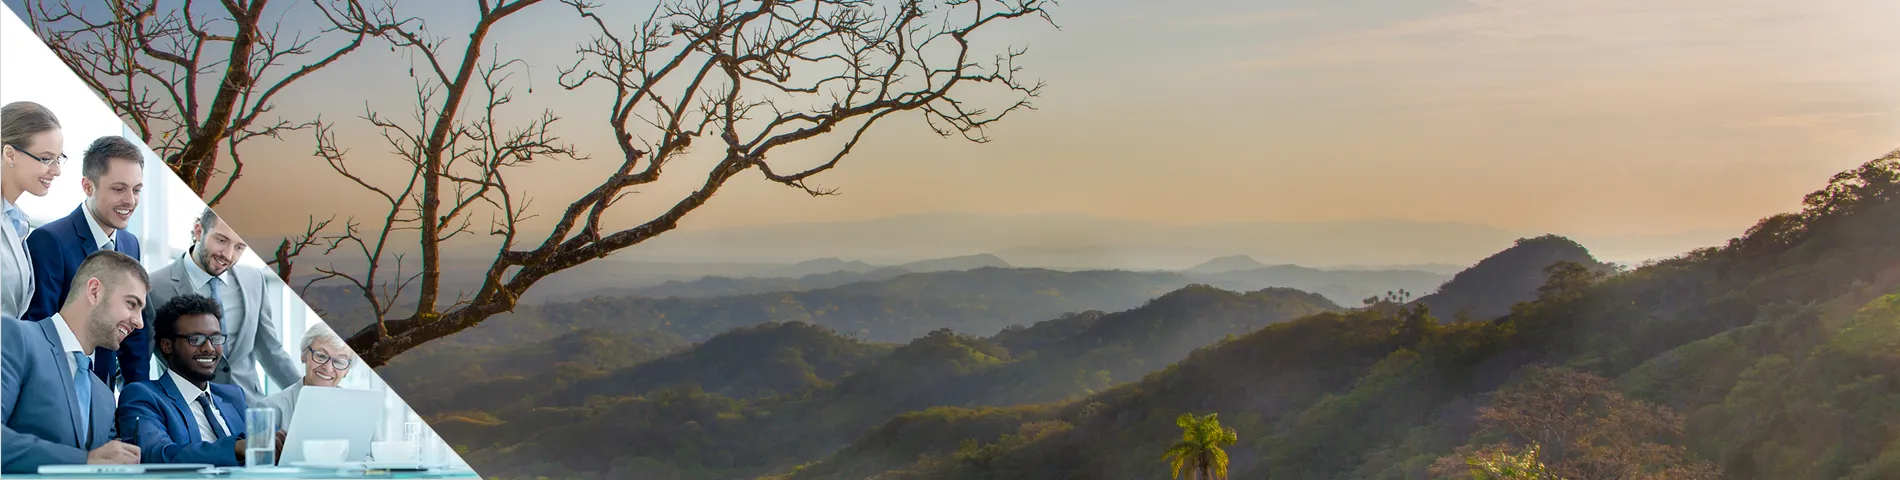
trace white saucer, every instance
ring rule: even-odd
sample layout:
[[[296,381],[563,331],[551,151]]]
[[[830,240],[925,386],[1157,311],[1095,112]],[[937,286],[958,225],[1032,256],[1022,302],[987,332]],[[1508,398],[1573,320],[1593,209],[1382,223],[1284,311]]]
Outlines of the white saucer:
[[[392,470],[424,470],[428,468],[420,462],[414,461],[373,461],[363,463],[363,468],[369,469]]]
[[[318,462],[302,461],[300,462],[290,462],[289,465],[295,467],[305,469],[328,470],[340,470],[359,469],[364,468],[364,462]]]

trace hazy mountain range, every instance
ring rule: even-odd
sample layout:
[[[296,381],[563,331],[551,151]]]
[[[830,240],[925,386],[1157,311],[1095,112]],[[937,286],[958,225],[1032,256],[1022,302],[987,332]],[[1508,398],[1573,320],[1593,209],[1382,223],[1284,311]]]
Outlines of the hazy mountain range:
[[[1518,239],[1414,299],[1347,309],[1306,289],[1237,290],[1210,283],[1172,288],[1185,280],[1280,271],[1339,276],[1399,274],[1277,266],[1246,254],[1214,256],[1184,270],[1068,272],[1021,266],[924,273],[808,291],[694,298],[611,297],[530,307],[415,351],[383,371],[485,478],[851,480],[1151,479],[1172,477],[1162,454],[1183,440],[1182,415],[1217,420],[1232,436],[1222,449],[1233,478],[1406,479],[1457,477],[1475,456],[1505,454],[1573,472],[1608,472],[1603,478],[1758,479],[1900,478],[1892,398],[1900,398],[1894,342],[1900,334],[1900,190],[1900,163],[1889,162],[1836,181],[1799,214],[1772,216],[1746,237],[1629,270],[1601,263],[1583,244],[1556,234]],[[854,274],[902,268],[826,258],[805,264]]]
[[[1321,222],[1262,222],[1179,226],[1077,215],[994,215],[941,213],[900,216],[874,220],[673,231],[609,257],[546,278],[523,298],[528,302],[571,299],[600,292],[655,287],[670,282],[692,282],[708,277],[797,279],[814,274],[840,274],[828,285],[842,285],[850,280],[890,278],[905,272],[928,272],[990,267],[1028,267],[1058,270],[1120,269],[1204,274],[1292,265],[1331,270],[1407,270],[1449,275],[1510,246],[1518,239],[1559,232],[1516,232],[1479,224],[1393,220]],[[1602,261],[1632,263],[1720,244],[1743,230],[1700,230],[1671,235],[1637,236],[1565,236],[1587,245]],[[444,268],[451,289],[473,287],[454,284],[454,278],[477,278],[493,257],[493,247],[458,245],[445,248]],[[306,278],[315,266],[329,263],[320,257],[301,257],[297,276]]]
[[[1282,322],[1345,309],[1327,296],[1291,288],[1257,288],[1259,283],[1298,284],[1360,292],[1328,295],[1356,300],[1376,286],[1434,293],[1432,309],[1485,312],[1535,298],[1546,266],[1558,260],[1597,264],[1586,248],[1560,236],[1525,239],[1454,276],[1414,270],[1352,271],[1265,264],[1245,255],[1222,256],[1183,271],[1060,271],[1009,266],[996,257],[982,255],[890,266],[828,258],[801,262],[773,271],[782,274],[812,273],[796,278],[715,277],[628,290],[574,303],[535,306],[415,352],[384,369],[414,405],[496,478],[745,478],[828,457],[859,471],[864,458],[849,447],[863,436],[879,436],[879,425],[955,407],[978,408],[1057,404],[1171,371],[1170,365]],[[576,444],[570,438],[617,438],[612,450]],[[884,469],[914,462],[915,453],[875,462]],[[809,473],[851,479],[869,476],[817,470]],[[926,429],[938,437],[953,423],[933,422]],[[846,286],[820,286],[849,278],[860,279]]]
[[[1174,225],[1072,214],[1004,215],[938,213],[900,216],[864,221],[787,224],[670,232],[616,256],[626,260],[714,262],[792,262],[813,258],[833,257],[888,264],[988,252],[1019,266],[1051,268],[1109,268],[1172,270],[1187,268],[1220,256],[1247,255],[1267,264],[1297,264],[1316,267],[1372,266],[1378,268],[1415,264],[1449,264],[1447,274],[1511,246],[1516,239],[1554,233],[1585,243],[1605,261],[1634,263],[1720,243],[1742,232],[1744,228],[1690,231],[1671,235],[1593,236],[1541,231],[1515,231],[1471,223],[1370,220],[1319,222],[1260,222],[1190,225]]]

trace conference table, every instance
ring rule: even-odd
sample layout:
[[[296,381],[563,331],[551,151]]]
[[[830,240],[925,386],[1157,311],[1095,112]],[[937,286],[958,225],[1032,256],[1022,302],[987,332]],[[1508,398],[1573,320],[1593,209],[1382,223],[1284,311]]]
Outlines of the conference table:
[[[479,475],[473,470],[465,468],[456,468],[421,470],[310,469],[289,467],[269,467],[261,469],[231,468],[216,468],[187,472],[165,472],[161,473],[92,475],[86,474],[4,475],[5,479],[170,479],[262,479],[285,480],[380,479],[480,479]]]

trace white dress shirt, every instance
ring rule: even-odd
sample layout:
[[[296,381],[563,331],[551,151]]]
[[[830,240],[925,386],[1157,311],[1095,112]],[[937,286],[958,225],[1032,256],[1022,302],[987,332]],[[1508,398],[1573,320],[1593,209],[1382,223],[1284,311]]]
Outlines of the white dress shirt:
[[[209,395],[205,390],[199,388],[180,376],[177,372],[168,368],[166,368],[174,384],[184,398],[192,413],[200,434],[200,440],[206,442],[214,442],[218,440],[213,431],[208,426],[207,412],[216,420],[220,429],[228,435],[234,435],[221,413],[216,411],[206,412],[198,401],[199,397]],[[208,401],[215,406],[217,400],[214,396]]]
[[[80,214],[84,214],[85,218],[85,228],[91,228],[93,231],[93,242],[98,244],[92,246],[102,250],[106,249],[106,243],[112,243],[112,235],[118,235],[118,230],[112,230],[112,233],[106,233],[103,226],[99,226],[99,218],[93,218],[93,199],[86,199],[80,208]]]
[[[275,409],[277,417],[276,428],[280,430],[286,430],[290,421],[293,417],[297,399],[303,383],[299,382],[291,385],[258,401],[255,407],[267,407]]]
[[[82,345],[63,317],[58,312],[43,321],[53,322],[61,343],[64,352],[69,354],[75,352],[81,353],[90,360],[95,360],[93,352],[83,349]],[[77,378],[77,365],[69,361],[67,365],[67,378]]]

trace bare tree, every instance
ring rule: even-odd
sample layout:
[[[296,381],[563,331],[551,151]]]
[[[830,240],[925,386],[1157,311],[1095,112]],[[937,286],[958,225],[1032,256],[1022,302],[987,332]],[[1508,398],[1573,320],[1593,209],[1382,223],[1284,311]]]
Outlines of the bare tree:
[[[1432,467],[1433,475],[1481,478],[1564,479],[1665,479],[1712,480],[1721,476],[1718,468],[1681,447],[1662,442],[1682,435],[1682,419],[1668,408],[1624,397],[1608,379],[1589,373],[1539,365],[1527,369],[1525,382],[1507,387],[1494,395],[1493,405],[1479,409],[1477,420],[1486,433],[1503,435],[1506,441],[1461,447],[1451,455],[1439,459]],[[1498,475],[1499,471],[1516,472],[1510,475]]]
[[[184,1],[164,3],[153,0],[104,0],[91,9],[74,7],[70,1],[34,0],[26,5],[25,19],[55,54],[111,106],[208,205],[217,206],[242,176],[245,164],[239,146],[262,137],[275,138],[316,125],[314,121],[264,120],[273,107],[272,99],[287,88],[404,23],[393,19],[390,6],[367,7],[358,0],[295,0],[273,4],[268,0],[226,0],[212,3]],[[315,34],[282,35],[283,22],[266,23],[270,6],[308,4],[323,16]],[[284,279],[290,276],[290,255],[316,243],[316,234],[330,223],[312,218],[306,235],[285,239],[270,263]],[[337,45],[317,46],[326,36]]]
[[[541,0],[479,0],[480,15],[459,58],[422,32],[404,29],[395,36],[415,57],[419,111],[415,122],[398,122],[372,112],[363,117],[381,130],[395,154],[415,169],[405,181],[383,185],[354,170],[334,136],[320,126],[318,155],[385,204],[387,213],[369,225],[351,220],[343,233],[328,237],[330,249],[362,254],[366,269],[350,272],[323,267],[324,277],[346,280],[369,304],[376,320],[347,341],[370,366],[379,366],[405,350],[460,331],[515,307],[521,295],[541,279],[661,235],[708,201],[726,182],[748,171],[815,196],[838,192],[809,184],[813,177],[837,166],[882,121],[905,111],[919,114],[937,133],[985,143],[985,128],[1030,104],[1043,85],[1017,80],[1022,50],[1010,49],[983,60],[970,44],[979,32],[1018,18],[1052,22],[1042,0],[900,0],[884,8],[869,0],[667,0],[633,28],[623,31],[583,0],[562,1],[599,31],[596,39],[579,47],[579,61],[559,72],[563,88],[613,99],[606,120],[615,135],[617,167],[567,204],[546,228],[530,227],[530,197],[507,182],[507,174],[542,160],[587,159],[552,132],[558,117],[545,111],[525,125],[504,131],[497,111],[512,100],[506,85],[519,60],[481,60],[485,38],[495,24]],[[483,271],[479,287],[444,301],[441,243],[472,230],[470,216],[480,210],[495,215],[485,232],[499,238],[494,261]],[[665,179],[690,181],[695,191],[650,205],[661,212],[637,223],[616,224],[607,212],[636,188]],[[800,166],[767,159],[783,147],[828,138],[838,139],[818,163]],[[697,143],[717,162],[707,171],[671,169]],[[420,264],[410,270],[395,248],[411,234],[419,244]],[[1006,98],[1000,108],[984,108],[966,96],[983,87]],[[412,294],[414,311],[398,318],[391,313]]]

